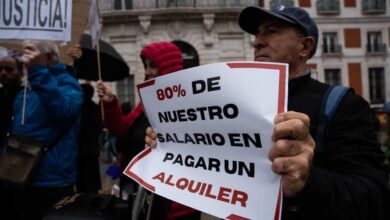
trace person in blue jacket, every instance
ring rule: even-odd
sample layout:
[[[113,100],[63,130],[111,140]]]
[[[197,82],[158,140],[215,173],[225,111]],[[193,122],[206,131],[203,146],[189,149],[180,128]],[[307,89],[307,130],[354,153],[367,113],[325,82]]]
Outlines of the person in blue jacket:
[[[13,188],[12,198],[17,211],[14,219],[41,219],[48,210],[56,203],[65,197],[74,193],[74,185],[76,181],[76,164],[78,143],[77,143],[80,124],[81,110],[83,98],[81,86],[67,71],[66,65],[59,63],[58,47],[52,42],[34,41],[25,41],[21,60],[28,71],[28,81],[25,105],[25,112],[23,108],[24,91],[22,90],[18,93],[13,104],[13,119],[10,132],[35,138],[44,146],[52,146],[44,155],[32,177],[30,185],[23,188]]]

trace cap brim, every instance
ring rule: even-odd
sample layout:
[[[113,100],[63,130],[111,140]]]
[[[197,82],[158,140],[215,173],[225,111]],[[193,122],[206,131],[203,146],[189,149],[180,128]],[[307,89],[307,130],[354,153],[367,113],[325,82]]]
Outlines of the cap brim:
[[[276,18],[289,23],[296,24],[298,24],[296,22],[288,18],[274,12],[265,10],[257,6],[249,6],[242,10],[239,16],[239,26],[245,31],[251,34],[255,35],[257,32],[258,27],[261,22],[265,20],[265,18],[270,17]]]

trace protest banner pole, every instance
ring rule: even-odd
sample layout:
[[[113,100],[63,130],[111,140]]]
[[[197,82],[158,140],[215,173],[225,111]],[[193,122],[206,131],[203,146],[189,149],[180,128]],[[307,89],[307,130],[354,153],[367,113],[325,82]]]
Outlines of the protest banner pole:
[[[99,16],[99,9],[97,0],[90,0],[89,3],[90,3],[89,14],[88,25],[90,29],[91,38],[92,42],[92,46],[96,46],[97,55],[98,75],[98,80],[102,80],[101,68],[100,55],[100,45],[99,41],[101,32],[101,28]],[[102,120],[103,122],[105,120],[104,113],[104,103],[102,97],[100,100],[100,106],[101,110]]]
[[[102,80],[101,68],[100,55],[100,48],[99,37],[96,43],[97,57],[98,72],[98,76],[99,80]],[[100,103],[101,111],[102,121],[105,121],[104,112],[104,103],[103,99],[100,99]]]
[[[26,101],[27,94],[28,80],[28,72],[27,68],[23,65],[24,84],[24,90],[23,99],[22,110],[22,114],[21,125],[24,125],[25,117]]]

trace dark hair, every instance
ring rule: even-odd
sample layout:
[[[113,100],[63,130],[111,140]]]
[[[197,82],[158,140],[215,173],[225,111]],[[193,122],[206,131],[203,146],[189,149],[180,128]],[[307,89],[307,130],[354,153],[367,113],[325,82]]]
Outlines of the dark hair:
[[[23,63],[21,61],[19,56],[11,56],[15,61],[16,62],[16,66],[18,71],[21,72],[23,71]]]
[[[16,55],[8,55],[0,58],[10,58],[14,60],[15,62],[17,71],[22,74],[23,70],[23,63],[21,61],[20,56]]]

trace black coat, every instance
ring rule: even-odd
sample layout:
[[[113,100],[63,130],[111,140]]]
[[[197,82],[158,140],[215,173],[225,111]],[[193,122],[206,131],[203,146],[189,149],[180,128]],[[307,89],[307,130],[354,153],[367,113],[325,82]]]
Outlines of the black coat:
[[[0,90],[0,149],[4,143],[6,135],[9,131],[10,129],[13,111],[13,103],[14,101],[16,96],[21,89],[20,85],[17,87],[12,89],[8,89],[5,87],[1,87]]]
[[[102,126],[100,110],[99,105],[95,104],[92,100],[84,100],[82,108],[82,118],[80,127],[79,140],[79,156],[84,157],[92,157],[99,158],[99,152],[100,148],[99,143],[99,136]]]
[[[377,141],[377,121],[368,104],[362,97],[355,95],[353,91],[349,91],[341,102],[329,126],[324,141],[324,148],[322,153],[315,153],[313,164],[308,182],[303,190],[293,198],[284,198],[282,220],[289,220],[297,219],[302,220],[362,220],[370,219],[374,220],[389,219],[383,216],[384,211],[390,208],[389,204],[385,204],[385,199],[389,199],[388,177],[383,166],[384,157]],[[319,114],[323,97],[329,86],[312,79],[309,74],[289,82],[289,96],[288,110],[305,113],[310,117],[311,123],[310,130],[312,137],[316,137]]]
[[[134,157],[144,149],[145,143],[146,128],[150,126],[150,125],[144,113],[141,113],[133,123],[128,129],[127,134],[126,136],[122,138],[118,138],[116,146],[117,147],[117,151],[122,153],[127,160],[126,164]]]
[[[102,127],[100,110],[99,106],[89,99],[85,99],[82,108],[82,116],[78,143],[79,145],[77,167],[77,190],[79,193],[84,192],[98,192],[99,189],[101,189],[101,184],[99,162],[99,154],[100,150],[99,139],[99,135]]]

